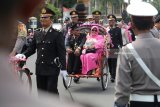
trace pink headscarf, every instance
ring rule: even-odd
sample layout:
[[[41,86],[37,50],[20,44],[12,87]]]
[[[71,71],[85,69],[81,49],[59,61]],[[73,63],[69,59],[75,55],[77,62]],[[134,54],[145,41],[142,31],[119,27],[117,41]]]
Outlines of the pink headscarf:
[[[92,26],[91,29],[91,36],[97,36],[99,34],[99,30],[98,26]],[[98,30],[97,31],[94,35],[92,32],[93,28],[94,29]]]

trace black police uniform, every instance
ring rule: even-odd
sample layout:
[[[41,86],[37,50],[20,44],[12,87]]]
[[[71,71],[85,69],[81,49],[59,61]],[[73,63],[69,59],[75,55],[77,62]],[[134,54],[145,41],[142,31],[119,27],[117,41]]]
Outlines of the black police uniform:
[[[117,61],[118,54],[117,54],[119,50],[119,47],[122,47],[123,43],[122,40],[121,29],[117,27],[113,27],[115,28],[111,28],[109,31],[109,35],[110,34],[113,46],[110,47],[110,55],[108,59],[109,70],[111,75],[111,79],[114,79],[112,80],[111,80],[113,83],[116,75],[116,71]]]
[[[64,43],[64,38],[61,32],[60,32],[56,30],[51,27],[50,28],[46,34],[46,35],[41,31],[43,30],[35,32],[35,34],[33,40],[33,41],[30,46],[23,54],[27,56],[25,57],[28,57],[35,53],[37,48],[37,55],[36,66],[37,84],[37,88],[41,90],[47,91],[49,92],[58,94],[57,85],[58,81],[58,77],[60,70],[54,62],[54,59],[57,57],[59,57],[62,67],[61,69],[64,70],[66,69],[66,53]]]
[[[75,50],[79,47],[82,49],[84,44],[86,40],[86,34],[81,34],[77,37],[75,37],[72,35],[71,34],[67,40],[66,46],[67,48],[71,48],[73,51],[73,53],[70,53],[68,56],[68,63],[67,70],[69,74],[73,73],[76,74],[81,73],[80,70],[81,72],[81,68],[82,64],[80,58],[80,57],[82,50],[80,50],[80,55],[78,55],[78,56],[74,54]]]
[[[112,79],[115,79],[116,73],[117,60],[118,54],[117,54],[119,50],[120,46],[121,48],[123,44],[122,40],[121,29],[117,27],[113,28],[112,27],[109,31],[109,35],[110,34],[113,46],[110,47],[110,55],[108,59],[109,69],[111,76]]]
[[[79,22],[79,21],[77,22],[71,22],[66,25],[67,32],[69,28],[70,28],[76,24],[78,25],[83,24]],[[70,12],[70,14],[71,18],[73,16],[77,17],[76,16],[78,17],[78,12],[74,10]]]
[[[112,42],[112,44],[110,48],[110,54],[108,60],[109,69],[111,76],[111,82],[114,82],[116,74],[117,59],[120,46],[121,48],[123,44],[122,38],[121,29],[115,25],[111,28],[110,26],[108,33],[110,34]],[[117,20],[115,16],[111,14],[107,16],[108,20],[115,20],[115,21]]]
[[[98,10],[96,10],[92,12],[92,15],[95,16],[101,16],[101,12]],[[93,22],[96,24],[97,24],[103,25],[103,22],[99,20],[98,22]]]

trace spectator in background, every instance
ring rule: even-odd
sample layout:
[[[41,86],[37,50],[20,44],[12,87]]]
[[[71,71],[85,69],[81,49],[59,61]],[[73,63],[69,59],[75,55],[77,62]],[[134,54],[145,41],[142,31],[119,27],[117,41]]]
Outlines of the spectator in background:
[[[156,16],[158,17],[155,17],[153,29],[152,27],[151,31],[152,35],[156,38],[160,39],[160,16]]]
[[[92,15],[88,15],[86,18],[86,22],[83,24],[90,25],[88,24],[93,24],[94,22],[93,16]]]
[[[123,26],[122,22],[118,22],[117,25],[121,30],[122,37],[123,45],[124,46],[129,43],[130,43],[129,38],[130,37],[127,37],[131,35],[128,35],[127,27],[125,26]]]
[[[19,53],[20,53],[26,49],[25,44],[26,44],[27,30],[25,24],[21,23],[23,22],[18,22],[17,31],[17,38],[16,43],[10,55],[10,56],[14,56]]]

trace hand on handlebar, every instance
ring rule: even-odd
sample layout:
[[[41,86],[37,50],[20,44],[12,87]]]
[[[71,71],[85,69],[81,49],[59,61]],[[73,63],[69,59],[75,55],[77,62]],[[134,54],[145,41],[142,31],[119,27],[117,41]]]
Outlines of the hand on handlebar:
[[[26,56],[23,54],[18,54],[14,57],[20,60],[25,61],[26,60]]]

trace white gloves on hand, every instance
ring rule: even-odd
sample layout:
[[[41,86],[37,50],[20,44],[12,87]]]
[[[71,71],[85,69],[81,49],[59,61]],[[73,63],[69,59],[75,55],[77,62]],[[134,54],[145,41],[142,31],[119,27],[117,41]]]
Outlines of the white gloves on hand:
[[[15,57],[18,59],[22,60],[26,60],[26,56],[23,54],[17,54]]]
[[[83,49],[82,52],[82,54],[85,54],[86,53],[86,49]]]
[[[63,78],[65,79],[63,80],[67,80],[67,78],[68,74],[66,70],[62,70],[61,69],[60,74],[62,77]]]

